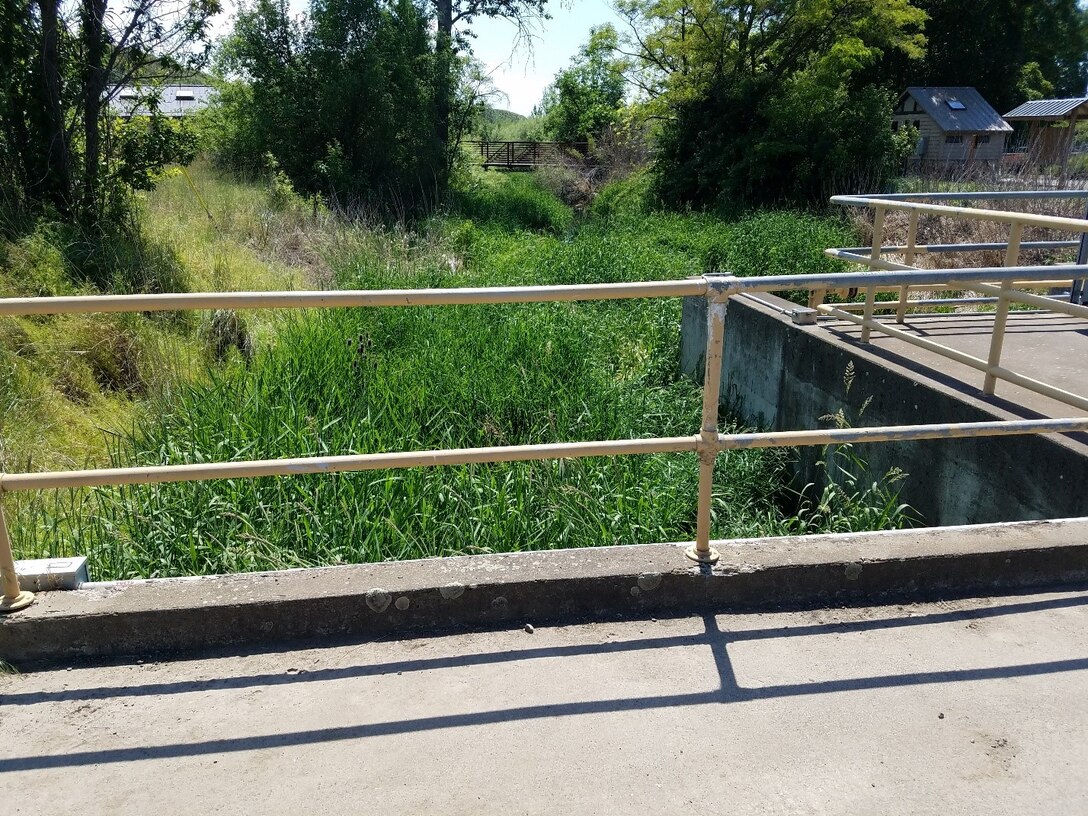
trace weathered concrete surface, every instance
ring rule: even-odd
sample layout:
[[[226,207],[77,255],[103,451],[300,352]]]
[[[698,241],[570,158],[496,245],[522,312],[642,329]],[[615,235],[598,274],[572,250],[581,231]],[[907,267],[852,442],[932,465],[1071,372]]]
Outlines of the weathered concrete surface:
[[[1084,363],[1088,358],[1088,324],[1084,320],[1056,313],[1014,312],[1009,313],[1001,361],[1003,367],[1077,394],[1087,394]],[[892,325],[916,336],[927,338],[987,360],[992,333],[993,315],[943,314],[939,315],[909,315],[905,325],[895,325],[893,317],[881,317]],[[969,392],[981,389],[983,374],[969,367],[875,331],[872,336],[872,345],[881,350],[905,357],[914,363],[940,373],[942,378],[959,383]],[[1081,415],[1080,410],[1010,383],[998,382],[996,389],[997,396],[1034,414],[1056,418]],[[821,323],[826,329],[855,342],[860,338],[860,327],[845,321]]]
[[[774,430],[827,427],[820,418],[842,409],[852,426],[866,426],[985,421],[1039,416],[1038,412],[1003,397],[982,398],[978,378],[957,379],[947,373],[957,367],[949,361],[930,361],[934,368],[900,357],[879,345],[865,347],[823,326],[794,326],[787,315],[753,298],[746,296],[731,299],[727,312],[722,399],[748,417]],[[1038,436],[924,441],[860,445],[857,449],[876,474],[898,466],[910,475],[902,485],[902,499],[918,510],[926,524],[934,526],[1080,516],[1088,512],[1088,447],[1077,437]],[[705,299],[688,298],[684,305],[681,369],[701,379],[705,353]],[[822,481],[822,448],[804,449],[795,471],[798,485]],[[1025,360],[1019,362],[1030,375],[1048,378]],[[854,378],[849,389],[843,381],[848,364],[853,364]],[[765,300],[792,308],[792,304],[762,295]],[[1078,412],[1070,408],[1054,415],[1077,416]],[[1000,393],[1016,396],[1002,383]],[[1046,353],[1060,355],[1060,349],[1052,348]]]
[[[43,593],[30,608],[0,619],[0,658],[19,664],[84,656],[136,655],[288,641],[306,638],[402,636],[410,632],[498,627],[526,620],[564,622],[772,608],[989,594],[995,591],[1088,582],[1088,519],[967,527],[716,542],[722,560],[711,569],[686,559],[682,545],[649,545],[464,557],[202,578],[121,582],[68,592]]]
[[[0,678],[0,771],[6,812],[32,814],[261,814],[282,812],[445,814],[635,813],[1012,815],[1088,813],[1088,592],[1064,592],[909,606],[607,623],[507,631],[138,665],[92,667]]]

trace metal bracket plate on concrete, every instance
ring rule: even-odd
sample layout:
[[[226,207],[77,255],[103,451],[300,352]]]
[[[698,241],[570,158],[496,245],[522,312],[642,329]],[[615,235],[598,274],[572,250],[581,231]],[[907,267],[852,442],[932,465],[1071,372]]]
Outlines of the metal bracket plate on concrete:
[[[80,585],[89,581],[86,557],[78,556],[67,558],[22,560],[15,563],[20,589],[34,593],[52,590],[77,590]]]

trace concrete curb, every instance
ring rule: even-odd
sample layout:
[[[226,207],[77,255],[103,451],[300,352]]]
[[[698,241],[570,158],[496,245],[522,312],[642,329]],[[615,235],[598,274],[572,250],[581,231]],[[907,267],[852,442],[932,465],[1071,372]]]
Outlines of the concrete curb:
[[[423,632],[624,617],[631,618],[766,608],[807,607],[963,596],[1088,582],[1088,518],[884,532],[716,542],[722,560],[710,570],[685,558],[682,545],[664,544],[464,557],[212,577],[89,584],[76,591],[42,593],[31,608],[0,619],[0,657],[15,664],[252,646],[300,639],[385,637]]]

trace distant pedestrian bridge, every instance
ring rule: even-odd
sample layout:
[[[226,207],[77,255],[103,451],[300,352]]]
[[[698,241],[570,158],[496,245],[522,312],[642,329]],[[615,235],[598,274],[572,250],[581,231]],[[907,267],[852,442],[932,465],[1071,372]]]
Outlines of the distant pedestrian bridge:
[[[582,159],[588,154],[588,142],[513,141],[470,141],[465,144],[473,154],[480,156],[483,168],[526,171],[542,166],[562,164],[567,158]]]

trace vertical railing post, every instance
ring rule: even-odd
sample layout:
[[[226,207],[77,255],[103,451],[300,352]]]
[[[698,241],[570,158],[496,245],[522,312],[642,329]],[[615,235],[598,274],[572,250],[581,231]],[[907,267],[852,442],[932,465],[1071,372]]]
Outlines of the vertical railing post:
[[[914,209],[910,211],[906,248],[904,255],[904,265],[914,266],[915,251],[919,218],[919,210]],[[899,302],[896,313],[896,322],[901,324],[905,322],[906,313],[910,290],[910,285],[904,285],[900,287]]]
[[[885,207],[877,206],[874,215],[873,235],[871,255],[871,259],[880,260],[883,240],[885,213]],[[867,286],[864,310],[864,321],[862,325],[861,343],[870,343],[871,329],[875,300],[875,287]]]
[[[1071,302],[1079,305],[1084,303],[1085,295],[1085,278],[1074,279],[1071,288]],[[1081,234],[1077,253],[1076,264],[1082,266],[1088,263],[1088,231]],[[1088,221],[1088,208],[1087,208],[1084,217]]]
[[[717,456],[718,419],[724,342],[724,331],[727,302],[730,292],[728,285],[729,277],[708,277],[707,304],[707,339],[704,380],[702,418],[698,447],[698,453],[700,461],[696,543],[686,550],[686,555],[697,562],[712,564],[718,560],[719,554],[710,545],[711,510],[714,468]]]
[[[34,598],[33,593],[20,590],[10,538],[8,533],[2,500],[2,489],[0,489],[0,586],[2,590],[0,597],[0,614],[12,612],[29,606]]]
[[[827,292],[827,288],[819,288],[817,289],[810,290],[808,301],[808,308],[813,309],[818,308],[825,300]]]
[[[1001,281],[1002,292],[998,300],[987,363],[988,367],[983,386],[983,394],[994,395],[997,378],[993,370],[999,367],[1010,305],[1007,295],[1013,286],[1012,278]],[[1008,267],[1016,266],[1019,258],[1023,224],[1016,222],[1011,227],[1004,265]]]

